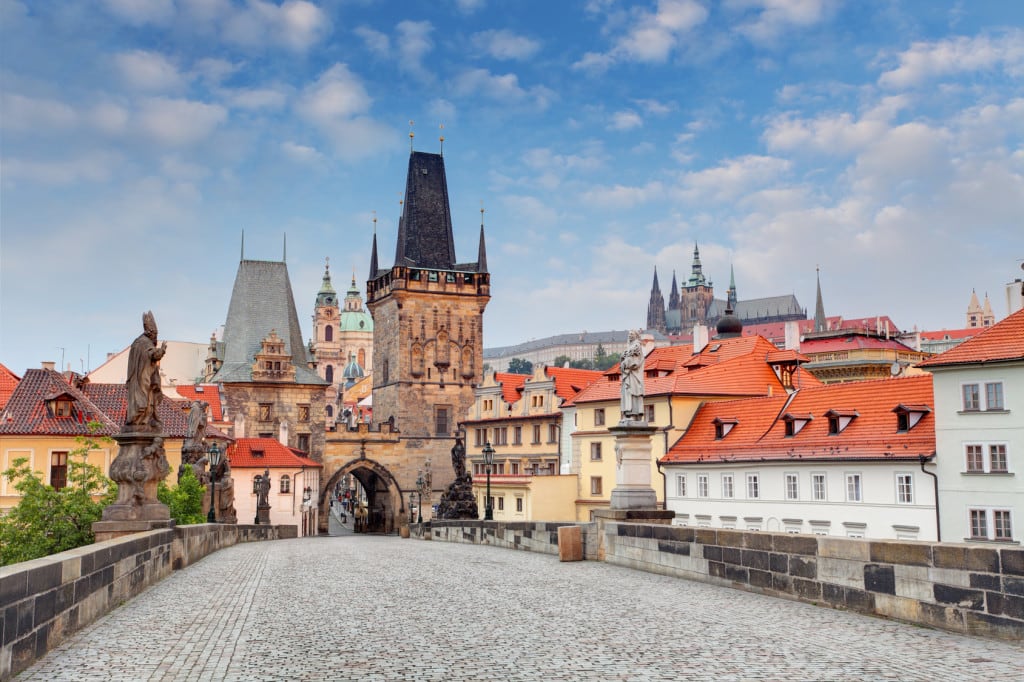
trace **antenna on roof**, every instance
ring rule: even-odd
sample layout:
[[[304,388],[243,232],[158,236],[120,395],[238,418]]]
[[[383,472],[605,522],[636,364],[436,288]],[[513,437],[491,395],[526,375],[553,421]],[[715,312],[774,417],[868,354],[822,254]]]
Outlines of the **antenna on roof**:
[[[439,128],[442,132],[439,139],[440,141],[440,155],[443,156],[443,145],[445,138],[443,134],[444,124],[440,122]]]
[[[409,120],[410,130],[409,134],[410,142],[410,153],[414,152],[413,151],[413,145],[414,133],[412,129],[414,125],[414,120]]]

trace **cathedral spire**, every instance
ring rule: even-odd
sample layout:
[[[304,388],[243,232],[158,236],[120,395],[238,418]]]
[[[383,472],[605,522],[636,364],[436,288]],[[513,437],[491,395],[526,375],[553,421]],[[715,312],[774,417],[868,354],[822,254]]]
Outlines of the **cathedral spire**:
[[[695,241],[693,260],[689,285],[694,286],[706,284],[706,281],[702,271],[702,267],[700,259],[699,249],[697,244]]]
[[[477,272],[487,272],[487,266],[485,242],[484,221],[484,216],[485,210],[482,204],[480,209],[481,215],[481,221],[478,251]]]
[[[816,268],[817,288],[816,297],[815,318],[814,331],[826,331],[827,325],[824,309],[820,283],[820,268]]]
[[[647,329],[655,329],[666,334],[666,318],[664,298],[660,290],[656,267],[655,266],[647,317]]]
[[[738,301],[735,281],[734,268],[732,264],[730,266],[730,284],[727,293],[727,307],[735,312],[737,307]]]

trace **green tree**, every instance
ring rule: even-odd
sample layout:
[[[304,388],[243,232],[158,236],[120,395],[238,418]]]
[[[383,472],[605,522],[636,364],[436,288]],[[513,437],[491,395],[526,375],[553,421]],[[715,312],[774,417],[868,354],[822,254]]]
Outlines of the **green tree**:
[[[619,357],[613,354],[607,354],[602,344],[598,344],[593,363],[593,368],[599,370],[606,370],[610,368],[620,361]]]
[[[172,519],[179,525],[200,524],[207,520],[202,511],[203,503],[206,490],[202,483],[197,479],[191,466],[186,465],[182,470],[181,478],[175,487],[167,486],[166,481],[161,481],[158,485],[157,496],[159,501],[167,505]]]
[[[556,367],[563,367],[567,366],[572,367],[570,357],[566,355],[561,355],[554,358],[551,366]]]
[[[587,358],[582,359],[570,362],[570,367],[572,368],[590,370],[594,369],[593,361]]]
[[[33,471],[25,458],[18,458],[2,474],[21,496],[18,504],[0,519],[0,565],[7,565],[46,556],[92,543],[94,539],[92,524],[102,518],[102,509],[116,499],[117,485],[105,476],[100,468],[88,463],[88,453],[100,447],[98,440],[109,442],[109,438],[97,439],[91,435],[77,437],[78,447],[67,455],[68,468],[67,485],[59,489],[44,483],[41,472]],[[89,431],[94,432],[101,425],[91,422]]]
[[[519,358],[513,358],[509,360],[508,371],[509,373],[531,375],[533,371],[533,363],[527,360]]]

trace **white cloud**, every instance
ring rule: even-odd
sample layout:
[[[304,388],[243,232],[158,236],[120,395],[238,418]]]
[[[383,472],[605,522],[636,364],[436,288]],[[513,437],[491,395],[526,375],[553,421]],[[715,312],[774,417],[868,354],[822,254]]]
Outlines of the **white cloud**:
[[[898,55],[899,66],[883,73],[878,80],[879,86],[895,89],[918,87],[933,79],[1003,68],[1008,74],[1017,77],[1024,75],[1024,30],[1014,30],[998,36],[957,37],[933,42],[916,42],[907,50]]]
[[[52,186],[68,186],[83,182],[98,183],[105,182],[110,179],[121,157],[105,152],[100,152],[75,158],[50,161],[35,159],[3,158],[3,184],[24,181]]]
[[[215,85],[219,84],[232,75],[236,73],[241,69],[241,65],[223,59],[213,58],[205,58],[198,61],[194,68],[195,73],[206,82]]]
[[[528,90],[521,87],[517,75],[511,73],[500,75],[493,74],[487,69],[478,68],[464,71],[455,78],[453,88],[457,95],[466,97],[476,95],[480,95],[499,102],[512,103],[529,101],[542,110],[546,108],[554,97],[554,92],[543,86],[535,86]]]
[[[245,9],[235,13],[226,20],[223,33],[225,40],[243,46],[256,48],[270,45],[281,46],[299,52],[305,51],[320,41],[330,32],[331,22],[325,13],[317,6],[303,0],[288,0],[279,6],[262,0],[248,0]]]
[[[776,182],[789,171],[791,164],[788,160],[772,157],[753,155],[747,155],[727,160],[715,167],[684,174],[681,179],[682,195],[687,198],[692,199],[703,197],[724,201],[733,200],[759,187]]]
[[[614,58],[608,54],[592,52],[588,52],[570,67],[574,70],[587,71],[593,73],[602,73],[612,66],[615,62]]]
[[[539,41],[519,35],[507,30],[489,30],[474,34],[471,38],[471,42],[478,51],[488,54],[496,59],[503,60],[523,60],[531,58],[539,51],[541,46]]]
[[[706,8],[694,0],[659,0],[656,12],[638,11],[636,20],[625,35],[620,38],[611,53],[614,57],[628,61],[651,62],[664,62],[683,37],[707,20],[709,14]]]
[[[153,98],[143,102],[139,111],[139,125],[141,130],[158,143],[171,146],[186,145],[194,143],[209,137],[216,128],[227,119],[227,111],[221,106],[183,99]]]
[[[864,112],[859,119],[855,119],[853,114],[846,112],[824,115],[811,119],[796,118],[791,114],[783,114],[771,120],[762,136],[769,149],[776,151],[800,151],[809,149],[829,155],[843,155],[857,152],[886,134],[890,127],[890,122],[909,104],[904,97],[887,97],[879,101],[875,107]]]
[[[633,111],[628,110],[617,112],[613,114],[607,127],[611,130],[622,131],[627,131],[643,126],[643,120],[641,116]]]
[[[837,4],[835,0],[733,0],[726,5],[731,8],[743,10],[749,7],[755,7],[756,17],[752,20],[740,23],[736,30],[755,44],[769,44],[774,43],[791,28],[807,28],[822,22],[829,16]]]
[[[73,108],[57,100],[36,98],[4,92],[0,96],[0,128],[10,131],[48,133],[57,130],[68,130],[77,124],[77,114]]]
[[[321,163],[325,160],[323,155],[315,148],[288,141],[281,144],[281,149],[285,156],[296,162],[313,165]]]
[[[485,3],[485,0],[455,0],[455,4],[459,11],[466,14],[470,14],[475,12],[484,7]]]
[[[126,131],[130,118],[129,113],[123,106],[110,102],[102,102],[94,106],[87,116],[92,124],[97,130],[109,135],[117,135]]]
[[[673,107],[653,99],[635,99],[634,102],[649,114],[659,116],[668,115],[673,109]]]
[[[500,201],[510,215],[515,215],[520,223],[520,229],[531,229],[556,227],[559,223],[559,216],[557,211],[534,196],[516,195],[507,195],[501,197]],[[510,241],[504,243],[508,246],[516,243]]]
[[[444,124],[449,125],[453,123],[457,120],[457,107],[451,102],[442,98],[436,98],[431,101],[428,106],[428,110],[432,117]]]
[[[643,186],[629,186],[619,185],[595,187],[581,194],[580,199],[583,204],[606,208],[623,209],[630,208],[666,197],[665,187],[661,182],[653,181]]]
[[[240,89],[230,91],[225,94],[226,99],[233,107],[252,110],[279,109],[285,105],[289,96],[282,88],[265,87],[261,88]]]
[[[140,50],[130,52],[120,53],[114,57],[114,64],[124,80],[129,86],[135,89],[151,92],[161,92],[178,91],[185,85],[186,80],[177,67],[163,55],[158,53]]]
[[[427,21],[402,21],[396,27],[399,65],[401,69],[415,73],[421,73],[423,69],[422,61],[425,55],[433,49],[433,43],[430,38],[430,34],[433,30],[432,24]]]
[[[136,26],[141,26],[147,24],[164,24],[174,17],[175,10],[173,0],[104,0],[104,4],[110,13],[124,21]]]
[[[387,57],[390,53],[390,40],[387,35],[381,32],[365,26],[361,26],[354,29],[354,33],[362,39],[364,44],[370,52],[382,57]]]

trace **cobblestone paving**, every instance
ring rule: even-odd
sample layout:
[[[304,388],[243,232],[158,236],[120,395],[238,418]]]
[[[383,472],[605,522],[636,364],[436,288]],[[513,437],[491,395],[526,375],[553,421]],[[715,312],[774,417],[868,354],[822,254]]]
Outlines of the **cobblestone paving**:
[[[58,680],[269,680],[383,680],[615,680],[641,682],[660,680],[1019,680],[1024,669],[1024,646],[963,636],[593,562],[561,563],[554,557],[496,548],[374,536],[347,535],[245,544],[222,550],[175,574],[72,637],[19,677],[17,681]]]

